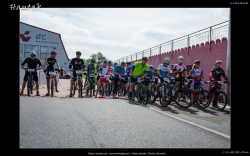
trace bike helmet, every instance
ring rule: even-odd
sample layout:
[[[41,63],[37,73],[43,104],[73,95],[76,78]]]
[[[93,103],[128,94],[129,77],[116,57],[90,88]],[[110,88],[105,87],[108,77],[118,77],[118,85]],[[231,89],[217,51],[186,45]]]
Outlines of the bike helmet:
[[[107,60],[104,60],[103,63],[107,63]]]
[[[200,64],[200,60],[196,60],[195,59],[194,64]]]
[[[154,66],[152,65],[149,66],[150,69],[154,69]]]
[[[57,55],[57,52],[55,51],[51,51],[51,55],[54,55],[52,54]]]
[[[215,64],[219,63],[223,63],[222,62],[221,60],[216,60]]]
[[[91,59],[91,63],[95,63],[96,62],[95,59]]]
[[[130,65],[132,63],[130,62],[126,62],[127,65]]]
[[[122,65],[123,65],[127,64],[124,62],[119,63]]]
[[[143,60],[147,61],[149,59],[146,57],[142,57],[142,61]]]
[[[114,66],[118,65],[118,63],[114,63]]]
[[[183,56],[179,56],[177,60],[178,60],[179,63],[184,62],[184,57]]]
[[[78,51],[77,50],[76,55],[81,55],[81,53],[82,52]]]
[[[36,56],[36,52],[35,51],[31,51],[30,54],[30,56]]]
[[[167,57],[165,58],[163,63],[170,64],[170,59]]]

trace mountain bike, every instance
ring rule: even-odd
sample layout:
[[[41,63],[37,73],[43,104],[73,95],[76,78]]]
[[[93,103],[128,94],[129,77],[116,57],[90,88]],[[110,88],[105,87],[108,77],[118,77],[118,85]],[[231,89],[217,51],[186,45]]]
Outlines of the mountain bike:
[[[55,82],[53,81],[55,81],[54,78],[56,78],[56,72],[54,71],[49,71],[50,79],[50,88],[51,92],[50,90],[51,94],[51,97],[55,96],[54,95]]]
[[[209,101],[209,103],[207,107],[212,103],[210,102],[216,101],[216,103],[217,109],[221,111],[224,110],[227,104],[227,97],[226,93],[222,90],[222,85],[224,85],[224,84],[229,82],[227,81],[218,81],[216,80],[212,82],[218,83],[217,84],[217,86],[215,90],[211,95]],[[212,85],[210,81],[206,81],[210,84],[210,86],[208,90],[209,93],[211,93],[211,87]]]
[[[32,93],[33,95],[33,90],[34,82],[32,73],[35,72],[35,69],[28,68],[25,70],[27,70],[29,74],[28,73],[27,84],[27,94],[29,97]]]
[[[94,92],[94,90],[95,84],[94,86],[95,79],[94,74],[89,74],[89,79],[88,79],[90,84],[89,89],[89,93],[90,97],[92,97]]]
[[[197,106],[203,109],[208,107],[210,103],[210,96],[209,91],[206,90],[202,87],[203,85],[208,83],[207,81],[203,82],[202,80],[201,83],[198,87],[198,89],[197,87],[198,91],[195,91],[194,94],[194,102],[191,102],[190,105],[192,106],[196,104],[199,105]]]
[[[73,93],[72,94],[74,98],[76,91],[77,89],[78,91],[78,97],[82,97],[83,83],[82,79],[82,75],[83,71],[81,70],[75,70],[76,74],[76,81],[74,82],[73,89]]]
[[[137,81],[135,84],[134,90],[132,95],[132,99],[134,102],[135,98],[136,97],[138,101],[138,102],[144,105],[145,106],[146,106],[148,102],[148,98],[149,94],[148,86],[145,82],[144,84],[144,79],[143,79],[139,77],[138,76]]]
[[[119,78],[117,90],[117,95],[119,96],[123,96],[123,98],[126,94],[126,84],[127,82],[124,77],[120,76],[119,77]]]
[[[110,96],[111,92],[111,87],[110,82],[111,84],[109,77],[110,79],[110,75],[105,75],[104,77],[106,78],[102,83],[100,90],[101,91],[99,91],[101,96],[105,96],[103,95],[107,96]],[[102,78],[101,76],[100,79]]]

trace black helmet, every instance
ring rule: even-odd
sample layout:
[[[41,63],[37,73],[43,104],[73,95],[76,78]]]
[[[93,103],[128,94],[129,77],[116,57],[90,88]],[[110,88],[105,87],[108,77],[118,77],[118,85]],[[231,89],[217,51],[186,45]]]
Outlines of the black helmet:
[[[147,61],[149,59],[146,57],[142,57],[142,61],[143,60]]]
[[[200,60],[196,60],[195,59],[194,64],[200,64]]]
[[[130,62],[126,62],[127,65],[130,65],[132,63]]]
[[[118,65],[118,63],[114,63],[114,66]]]
[[[119,63],[122,65],[123,65],[127,64],[124,62]]]
[[[78,51],[77,50],[76,55],[81,55],[81,53],[82,52]]]
[[[104,60],[103,63],[107,63],[107,60]]]

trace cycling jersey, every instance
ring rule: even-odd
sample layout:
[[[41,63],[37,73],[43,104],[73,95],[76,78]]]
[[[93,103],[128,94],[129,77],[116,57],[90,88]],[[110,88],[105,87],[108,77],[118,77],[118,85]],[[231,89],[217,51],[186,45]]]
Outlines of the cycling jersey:
[[[131,65],[127,67],[126,70],[126,76],[129,77],[130,75],[130,70],[132,66],[133,65]]]
[[[52,57],[53,56],[49,56],[49,57],[44,60],[48,63],[47,64],[46,70],[49,71],[54,71],[54,64],[59,61],[57,59]]]
[[[104,75],[108,75],[108,74],[110,71],[108,67],[100,67],[99,70],[100,75],[101,73],[100,77],[104,77]]]
[[[142,65],[142,63],[143,62],[139,61],[137,62],[133,65],[132,65],[131,69],[133,70],[133,76],[138,77],[143,75],[145,71],[149,71],[149,65],[148,64]]]
[[[203,74],[203,70],[201,69],[193,68],[191,72],[191,74],[200,75],[202,75]],[[193,82],[197,82],[202,80],[201,79],[196,77],[193,77]]]
[[[186,66],[182,64],[183,65],[175,64],[174,63],[173,70],[173,71],[177,71],[179,68],[181,73],[185,71],[186,71]],[[174,74],[175,79],[176,78],[180,78],[181,75],[179,73],[175,73],[177,74]]]
[[[114,68],[114,72],[116,72],[122,75],[124,75],[126,71],[125,72],[125,68],[122,68],[118,65],[117,64]],[[119,76],[117,75],[112,76],[115,78],[119,78]]]
[[[164,67],[166,66],[163,66],[163,64],[160,64],[157,69],[158,70],[160,71],[160,75],[163,77],[167,77],[167,76],[170,71],[170,67],[168,66]]]
[[[97,74],[97,65],[95,64],[91,64],[91,63],[87,65],[86,73],[89,74]]]
[[[42,65],[39,59],[35,58],[33,61],[30,57],[28,58],[26,58],[21,64],[21,66],[24,66],[27,62],[27,68],[34,69],[35,69],[35,72],[37,70],[37,66],[38,64],[41,68]]]
[[[73,58],[70,63],[69,68],[72,68],[73,65],[73,67],[74,72],[76,70],[80,70],[84,69],[85,65],[84,67],[84,63],[83,59],[79,58]]]
[[[218,81],[221,81],[221,77],[223,77],[225,81],[226,79],[227,81],[227,77],[223,69],[221,68],[215,68],[211,70],[209,76],[210,79],[213,78]]]

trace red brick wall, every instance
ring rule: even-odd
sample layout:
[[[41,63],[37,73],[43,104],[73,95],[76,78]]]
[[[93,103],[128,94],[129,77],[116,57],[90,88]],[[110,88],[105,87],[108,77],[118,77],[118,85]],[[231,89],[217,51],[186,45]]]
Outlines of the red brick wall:
[[[227,48],[227,40],[228,39],[224,38],[222,40],[218,39],[215,41],[208,42],[195,45],[193,45],[187,49],[187,47],[170,52],[164,52],[160,55],[156,55],[149,57],[148,64],[153,66],[158,67],[158,65],[162,63],[165,57],[169,57],[170,59],[170,64],[174,64],[178,62],[177,61],[178,56],[182,55],[184,58],[184,65],[192,65],[195,60],[197,59],[201,61],[201,63],[200,68],[203,69],[204,75],[204,81],[207,81],[210,70],[212,69],[214,65],[216,60],[222,60],[222,64],[221,66],[225,71],[226,73],[226,68]],[[136,62],[137,61],[133,61],[132,63]]]

